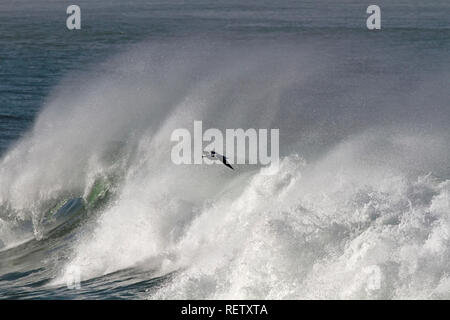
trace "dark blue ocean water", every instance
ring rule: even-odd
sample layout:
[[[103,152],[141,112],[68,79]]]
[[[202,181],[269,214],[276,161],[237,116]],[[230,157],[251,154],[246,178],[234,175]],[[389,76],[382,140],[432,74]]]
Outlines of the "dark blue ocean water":
[[[446,0],[423,1],[407,0],[392,1],[382,0],[376,1],[382,10],[382,31],[370,31],[366,30],[367,2],[354,0],[336,1],[329,0],[309,1],[258,1],[254,0],[208,1],[204,0],[176,1],[114,0],[110,1],[2,0],[0,4],[0,157],[4,157],[8,152],[33,126],[36,118],[62,80],[70,81],[71,75],[94,69],[112,57],[141,43],[181,43],[190,39],[204,43],[228,43],[237,48],[255,41],[261,48],[266,43],[273,47],[291,44],[300,46],[305,43],[313,43],[316,50],[331,60],[336,59],[331,76],[324,79],[316,79],[313,86],[305,85],[302,102],[307,106],[316,104],[318,97],[323,104],[333,104],[338,97],[340,103],[335,109],[306,115],[304,127],[322,125],[331,127],[330,139],[350,128],[360,129],[377,120],[394,125],[404,120],[403,125],[420,126],[427,130],[446,129],[450,120],[449,90],[450,60],[450,2]],[[75,232],[71,225],[68,231],[40,242],[35,240],[0,253],[0,298],[147,298],[149,288],[163,280],[148,273],[131,269],[126,269],[84,282],[83,291],[75,293],[63,287],[52,289],[42,287],[54,277],[59,262],[40,263],[48,252],[64,248]],[[69,31],[66,27],[66,9],[69,4],[79,4],[82,14],[82,30]],[[354,90],[362,95],[378,92],[378,98],[366,101],[347,99],[340,94]],[[292,110],[286,126],[293,127],[301,111]],[[415,102],[414,108],[405,109],[402,101],[408,101],[412,95]],[[413,95],[416,89],[430,82],[430,90],[425,89],[421,95]],[[384,106],[383,97],[393,97],[390,108]],[[349,114],[355,114],[355,120],[343,125]],[[366,108],[358,114],[353,110]]]

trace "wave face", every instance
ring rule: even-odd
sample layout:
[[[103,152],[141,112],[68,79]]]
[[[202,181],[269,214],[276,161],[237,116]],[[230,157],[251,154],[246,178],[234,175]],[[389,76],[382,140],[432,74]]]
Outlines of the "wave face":
[[[3,281],[15,276],[15,288],[34,284],[40,291],[29,295],[98,297],[117,283],[129,289],[130,275],[138,289],[133,297],[156,299],[187,298],[204,299],[250,298],[263,299],[357,298],[382,299],[415,298],[450,298],[449,148],[448,143],[448,94],[441,82],[448,78],[448,66],[443,58],[440,74],[425,67],[407,69],[405,78],[397,76],[399,65],[378,55],[358,62],[348,48],[321,45],[311,40],[301,44],[288,41],[217,41],[192,38],[184,41],[142,43],[86,72],[72,73],[54,90],[31,129],[0,161],[0,232]],[[220,166],[174,165],[170,159],[172,130],[192,127],[194,120],[202,120],[205,128],[280,128],[281,166],[277,175],[264,176],[258,167],[241,165],[235,173]],[[73,268],[81,270],[81,291],[65,290],[65,284]],[[405,58],[419,67],[412,54],[393,50],[386,54],[400,61]]]

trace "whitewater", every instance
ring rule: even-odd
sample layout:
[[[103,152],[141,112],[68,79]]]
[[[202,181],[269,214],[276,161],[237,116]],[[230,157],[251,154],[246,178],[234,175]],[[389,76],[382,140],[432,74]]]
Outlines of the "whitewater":
[[[367,117],[364,110],[346,110],[334,115],[336,104],[320,106],[322,115],[333,114],[333,122],[312,124],[316,111],[308,108],[303,89],[321,91],[313,83],[333,81],[331,62],[326,56],[314,54],[314,45],[297,46],[286,44],[281,47],[257,43],[236,46],[193,40],[185,43],[139,44],[87,72],[72,74],[53,91],[30,131],[5,154],[0,165],[0,226],[2,269],[20,275],[14,284],[29,288],[39,287],[28,295],[89,295],[114,287],[120,298],[124,287],[138,287],[134,297],[154,299],[254,299],[449,298],[450,236],[448,161],[448,132],[441,128],[425,129],[418,126],[393,125],[382,118]],[[237,174],[219,166],[175,165],[170,161],[170,133],[177,128],[187,127],[197,118],[217,128],[280,127],[281,170],[275,175],[262,175],[260,166],[240,165]],[[74,268],[81,270],[81,292],[75,293],[66,288],[68,272]],[[69,218],[61,223],[54,216],[62,210]],[[290,104],[306,106],[299,113]],[[350,117],[360,117],[360,123],[350,123]]]

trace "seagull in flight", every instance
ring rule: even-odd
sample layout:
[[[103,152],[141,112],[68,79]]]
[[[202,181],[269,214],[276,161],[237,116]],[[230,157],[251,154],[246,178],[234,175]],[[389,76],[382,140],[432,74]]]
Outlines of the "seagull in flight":
[[[211,160],[219,160],[226,166],[233,170],[235,169],[228,163],[228,162],[226,157],[212,150],[211,152],[207,151],[204,151],[204,156],[203,154],[202,158],[207,158]]]

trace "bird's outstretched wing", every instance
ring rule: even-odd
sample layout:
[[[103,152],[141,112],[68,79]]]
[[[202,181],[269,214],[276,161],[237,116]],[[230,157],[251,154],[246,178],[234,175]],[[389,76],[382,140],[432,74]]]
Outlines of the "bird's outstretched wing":
[[[227,162],[227,161],[225,156],[220,155],[219,157],[223,164],[233,170],[235,169]]]

